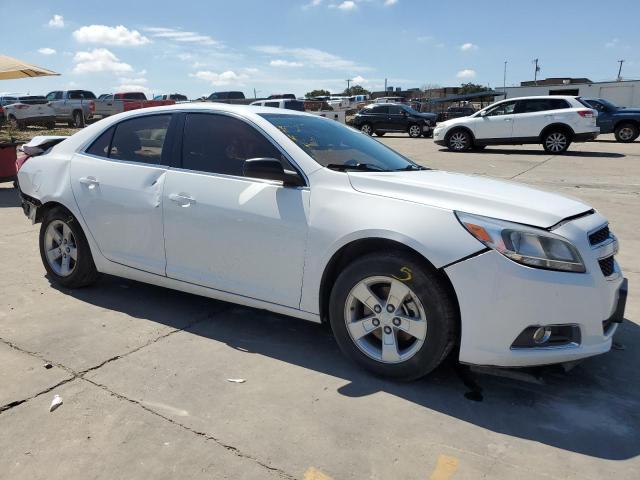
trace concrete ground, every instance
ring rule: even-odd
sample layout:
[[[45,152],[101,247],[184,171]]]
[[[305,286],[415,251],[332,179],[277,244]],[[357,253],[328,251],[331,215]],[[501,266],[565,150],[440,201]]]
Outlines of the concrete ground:
[[[568,373],[549,367],[520,380],[470,372],[450,362],[419,383],[399,384],[374,378],[342,357],[327,328],[293,319],[103,275],[95,286],[73,292],[55,287],[46,280],[37,249],[38,227],[28,224],[8,183],[0,186],[0,459],[0,479],[228,478],[381,479],[474,479],[478,478],[563,479],[637,478],[640,467],[640,298],[637,287],[640,280],[640,142],[623,146],[604,135],[600,141],[573,146],[566,156],[546,155],[539,146],[489,148],[481,153],[454,154],[440,149],[430,140],[387,135],[381,140],[419,162],[433,167],[510,179],[581,198],[608,216],[621,241],[619,260],[631,285],[626,320],[617,333],[618,350],[587,360]],[[56,393],[65,402],[50,414],[49,404]],[[229,378],[246,378],[246,383],[230,383]]]

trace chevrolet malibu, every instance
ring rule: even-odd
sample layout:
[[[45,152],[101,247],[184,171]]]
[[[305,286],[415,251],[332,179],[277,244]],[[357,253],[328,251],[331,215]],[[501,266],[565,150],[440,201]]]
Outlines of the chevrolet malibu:
[[[512,367],[568,362],[607,352],[624,313],[627,285],[614,258],[619,244],[603,216],[582,202],[512,183],[424,168],[364,134],[328,119],[287,110],[219,104],[186,104],[125,112],[94,124],[26,162],[17,175],[25,212],[33,222],[41,222],[39,247],[48,278],[69,289],[90,285],[101,272],[330,325],[339,346],[347,356],[376,374],[405,380],[419,378],[434,369],[452,351],[463,363]]]

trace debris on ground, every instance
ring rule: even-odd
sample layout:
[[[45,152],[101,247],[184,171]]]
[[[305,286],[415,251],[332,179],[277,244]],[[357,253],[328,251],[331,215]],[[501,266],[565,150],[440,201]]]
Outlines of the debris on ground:
[[[246,381],[245,379],[239,378],[228,378],[227,380],[228,382],[237,383],[245,383]]]
[[[46,369],[51,369],[53,366],[49,361],[42,366]]]
[[[63,402],[62,398],[57,394],[54,396],[50,406],[50,412],[52,412],[58,408]]]

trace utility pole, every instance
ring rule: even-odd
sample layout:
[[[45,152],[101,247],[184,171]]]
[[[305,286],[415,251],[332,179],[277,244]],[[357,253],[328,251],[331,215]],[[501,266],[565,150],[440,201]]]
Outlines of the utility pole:
[[[506,83],[507,67],[508,61],[504,61],[503,83],[503,91],[505,100],[507,98],[506,87]]]
[[[535,63],[534,78],[534,84],[537,85],[537,75],[540,70],[539,63],[538,65],[539,59],[537,58],[536,57],[533,61],[534,65]]]
[[[387,89],[387,78],[385,78],[384,83],[385,87],[384,85],[384,90],[386,93]]]
[[[255,88],[253,88],[254,94],[254,99],[257,99],[257,93]]]
[[[347,88],[346,93],[348,96],[350,93],[350,82],[353,80],[351,79],[346,79],[347,84]]]
[[[622,60],[618,60],[619,66],[618,76],[617,77],[617,81],[621,81],[622,79],[621,74],[622,66],[625,61],[624,59],[620,59]]]

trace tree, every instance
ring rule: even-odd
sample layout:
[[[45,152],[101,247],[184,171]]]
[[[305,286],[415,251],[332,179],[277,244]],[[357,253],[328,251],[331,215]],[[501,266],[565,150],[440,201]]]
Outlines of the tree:
[[[346,88],[343,94],[348,96],[357,95],[368,95],[371,93],[370,92],[360,85],[355,85],[347,89]]]
[[[307,98],[311,98],[321,96],[329,96],[330,94],[331,93],[327,90],[321,89],[317,89],[306,93],[305,96]]]
[[[485,86],[468,82],[470,83],[465,83],[461,84],[461,88],[460,89],[459,94],[466,94],[486,91],[489,89]]]

